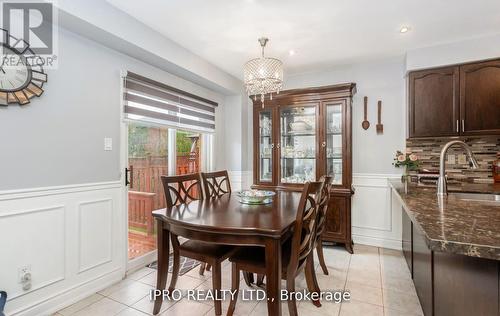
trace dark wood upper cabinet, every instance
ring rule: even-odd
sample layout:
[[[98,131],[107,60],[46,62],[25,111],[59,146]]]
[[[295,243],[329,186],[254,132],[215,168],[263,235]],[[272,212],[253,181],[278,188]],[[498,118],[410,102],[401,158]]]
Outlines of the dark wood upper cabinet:
[[[459,132],[459,67],[447,67],[436,69],[419,71],[410,73],[409,78],[409,137],[415,137],[442,136],[456,136]]]
[[[500,60],[489,61],[460,66],[460,95],[461,131],[464,135],[491,134],[500,134]]]
[[[408,82],[409,100],[408,104],[409,138],[472,135],[485,135],[500,134],[500,60],[493,60],[433,69],[410,72]]]

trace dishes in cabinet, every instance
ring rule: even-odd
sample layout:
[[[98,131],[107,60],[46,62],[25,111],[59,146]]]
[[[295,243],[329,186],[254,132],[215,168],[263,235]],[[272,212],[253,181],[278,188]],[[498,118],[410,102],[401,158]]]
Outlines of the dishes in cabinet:
[[[294,122],[289,123],[290,132],[293,133],[304,133],[309,132],[313,130],[313,126],[305,121],[303,120],[299,120]]]

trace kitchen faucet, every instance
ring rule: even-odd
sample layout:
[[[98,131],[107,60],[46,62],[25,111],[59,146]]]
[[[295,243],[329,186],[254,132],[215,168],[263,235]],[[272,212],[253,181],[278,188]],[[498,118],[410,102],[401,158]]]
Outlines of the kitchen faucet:
[[[441,151],[440,156],[439,176],[438,180],[437,189],[437,196],[447,196],[447,183],[445,175],[445,157],[448,149],[454,145],[460,145],[466,152],[472,169],[476,169],[479,167],[477,161],[474,156],[469,146],[465,142],[457,140],[453,140],[445,144]]]

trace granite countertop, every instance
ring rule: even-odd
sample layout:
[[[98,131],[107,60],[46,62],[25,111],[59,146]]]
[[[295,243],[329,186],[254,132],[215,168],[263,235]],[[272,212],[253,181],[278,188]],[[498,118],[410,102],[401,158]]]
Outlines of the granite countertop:
[[[461,200],[450,195],[441,199],[436,195],[436,188],[422,187],[403,183],[399,180],[390,180],[389,184],[397,194],[402,202],[403,207],[410,218],[424,236],[429,248],[434,251],[446,252],[496,260],[500,260],[500,203]],[[500,194],[500,184],[466,184],[458,186],[448,186],[448,192],[467,192],[495,194]]]

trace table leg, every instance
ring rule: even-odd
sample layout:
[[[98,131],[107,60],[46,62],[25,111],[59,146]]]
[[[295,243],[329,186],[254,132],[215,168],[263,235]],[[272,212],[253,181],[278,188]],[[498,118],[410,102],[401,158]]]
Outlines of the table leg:
[[[281,241],[278,239],[270,239],[266,242],[265,247],[266,273],[266,281],[267,279],[266,288],[267,295],[268,315],[270,316],[281,316],[281,303],[280,299],[281,281],[281,261],[282,257],[281,250]]]
[[[161,220],[156,220],[157,228],[157,245],[158,251],[157,274],[157,280],[156,289],[162,291],[165,289],[167,280],[168,273],[169,255],[169,230],[165,229]],[[159,313],[163,301],[162,297],[158,297],[155,301],[154,305],[153,314],[155,315]]]

